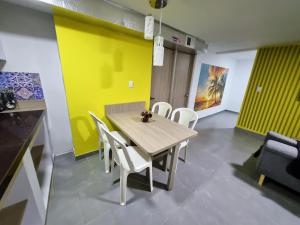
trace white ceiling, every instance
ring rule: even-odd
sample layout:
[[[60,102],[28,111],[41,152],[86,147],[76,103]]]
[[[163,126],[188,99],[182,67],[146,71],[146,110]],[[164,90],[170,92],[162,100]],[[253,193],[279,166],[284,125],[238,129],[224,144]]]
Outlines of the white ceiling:
[[[169,0],[168,5],[163,12],[163,22],[173,27],[205,40],[209,45],[209,51],[216,52],[224,52],[248,49],[253,49],[265,45],[300,41],[300,0]],[[152,9],[149,5],[148,0],[112,0],[122,5],[131,8],[144,14],[154,14],[157,20],[159,15],[159,10]]]

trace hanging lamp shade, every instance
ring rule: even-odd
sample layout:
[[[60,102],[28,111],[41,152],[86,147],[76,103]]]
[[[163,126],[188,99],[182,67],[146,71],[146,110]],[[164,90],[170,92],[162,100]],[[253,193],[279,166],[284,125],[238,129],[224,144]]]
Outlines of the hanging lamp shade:
[[[149,40],[153,40],[154,26],[154,17],[151,15],[149,15],[145,17],[144,35],[144,39]]]
[[[164,60],[164,46],[163,48],[164,43],[164,39],[161,35],[162,19],[162,10],[164,6],[164,0],[160,0],[152,1],[150,0],[150,5],[151,3],[151,2],[155,2],[161,7],[158,7],[160,10],[159,31],[159,32],[157,36],[156,35],[154,39],[153,54],[153,66],[163,66]]]
[[[153,59],[153,66],[163,66],[164,60],[164,46],[163,48],[164,38],[162,36],[158,35],[154,38]]]

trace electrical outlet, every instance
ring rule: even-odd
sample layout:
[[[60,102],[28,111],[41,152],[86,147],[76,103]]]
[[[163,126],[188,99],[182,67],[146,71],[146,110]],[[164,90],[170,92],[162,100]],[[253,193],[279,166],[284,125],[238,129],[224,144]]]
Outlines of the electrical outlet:
[[[131,80],[130,79],[128,86],[129,88],[133,88],[134,86],[134,82]]]

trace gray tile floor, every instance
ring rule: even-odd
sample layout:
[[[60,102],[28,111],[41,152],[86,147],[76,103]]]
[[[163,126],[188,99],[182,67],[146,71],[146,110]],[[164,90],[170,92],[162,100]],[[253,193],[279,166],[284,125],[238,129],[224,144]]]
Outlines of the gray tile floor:
[[[175,225],[179,224],[228,225],[254,225],[258,224],[265,225],[285,225],[300,224],[300,195],[268,179],[263,188],[258,188],[256,183],[257,175],[255,171],[255,159],[250,156],[259,146],[262,142],[258,138],[233,129],[237,118],[236,114],[229,112],[223,112],[200,120],[197,125],[199,135],[190,142],[190,151],[188,163],[179,162],[174,189],[170,192],[164,190],[158,182],[167,182],[167,174],[160,170],[154,169],[155,188],[151,194],[148,190],[147,182],[139,177],[129,176],[128,199],[126,208],[119,206],[119,183],[112,184],[111,174],[105,174],[103,162],[99,160],[97,155],[78,161],[74,161],[71,155],[66,155],[56,158],[46,225],[63,225],[138,224]]]

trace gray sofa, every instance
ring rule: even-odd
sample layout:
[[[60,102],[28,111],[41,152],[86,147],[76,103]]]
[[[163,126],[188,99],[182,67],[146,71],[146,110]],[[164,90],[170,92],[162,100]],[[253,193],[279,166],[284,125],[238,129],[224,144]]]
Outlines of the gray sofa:
[[[257,170],[260,175],[259,181],[258,182],[261,187],[266,177],[270,178],[300,193],[300,181],[299,177],[295,176],[295,168],[300,170],[299,164],[294,163],[300,163],[300,159],[297,159],[299,153],[298,149],[299,147],[296,140],[289,138],[274,132],[269,132],[266,138],[259,157],[257,164]]]

